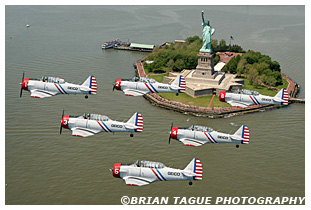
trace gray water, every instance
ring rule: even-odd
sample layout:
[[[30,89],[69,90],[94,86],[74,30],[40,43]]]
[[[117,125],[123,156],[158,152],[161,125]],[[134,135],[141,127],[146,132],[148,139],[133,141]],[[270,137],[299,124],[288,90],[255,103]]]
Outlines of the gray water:
[[[231,43],[240,45],[246,50],[251,49],[268,55],[280,63],[282,71],[301,85],[299,97],[305,98],[305,11],[303,6],[6,6],[5,55],[5,115],[5,200],[6,204],[120,204],[121,196],[168,196],[205,197],[228,196],[305,196],[305,104],[292,104],[285,108],[222,119],[210,119],[189,116],[155,107],[150,104],[142,97],[126,97],[122,92],[112,91],[112,82],[118,78],[130,78],[134,76],[133,62],[146,55],[145,53],[111,50],[102,51],[100,46],[103,42],[118,38],[124,41],[159,45],[165,42],[197,35],[201,36],[201,10],[205,9],[205,17],[217,31],[212,38],[229,40],[230,34],[235,38]],[[190,187],[186,181],[166,182],[158,182],[142,187],[127,187],[122,180],[114,178],[109,170],[115,163],[132,163],[138,159],[158,161],[175,168],[183,168],[195,157],[199,158],[203,164],[203,180],[195,182]],[[138,110],[144,118],[144,131],[130,138],[128,134],[117,134],[104,133],[86,138],[72,137],[69,130],[63,129],[62,135],[59,135],[60,121],[63,107],[66,114],[100,113],[121,121],[126,120]],[[176,126],[205,125],[226,133],[233,133],[244,123],[250,128],[250,145],[242,145],[237,150],[233,144],[211,144],[200,147],[186,147],[175,141],[168,145],[168,134],[172,120]],[[51,98],[39,99],[30,98],[28,92],[23,91],[23,97],[19,98],[20,84],[23,70],[26,78],[38,78],[44,75],[61,77],[69,82],[82,83],[90,74],[97,78],[98,88],[97,95],[85,100],[82,95],[59,95]],[[29,29],[24,26],[30,24]]]

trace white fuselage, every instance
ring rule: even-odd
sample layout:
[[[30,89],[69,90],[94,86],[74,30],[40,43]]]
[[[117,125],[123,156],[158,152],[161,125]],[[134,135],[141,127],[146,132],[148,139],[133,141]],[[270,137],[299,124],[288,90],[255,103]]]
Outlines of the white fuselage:
[[[169,85],[170,84],[158,83],[159,82],[153,83],[134,82],[130,81],[122,81],[121,86],[121,90],[131,89],[134,90],[138,90],[149,93],[155,93],[178,92],[179,88],[180,87]]]
[[[197,140],[201,142],[203,142],[203,144],[208,143],[238,143],[241,141],[239,140],[234,140],[230,137],[231,135],[215,131],[209,132],[194,131],[183,129],[178,129],[177,138],[178,139],[184,138],[186,139]]]
[[[193,177],[187,176],[184,175],[180,169],[177,169],[166,167],[158,169],[156,168],[134,167],[132,166],[121,165],[120,170],[120,178],[129,177],[134,177],[141,178],[144,180],[148,180],[149,182],[162,181],[184,180],[193,180]]]
[[[281,102],[278,102],[274,100],[274,97],[267,96],[263,95],[250,95],[240,94],[230,93],[226,93],[226,94],[225,98],[226,102],[229,101],[241,101],[251,105],[263,105],[272,104],[281,105]]]
[[[89,92],[89,90],[81,90],[81,85],[74,84],[65,82],[64,84],[46,82],[33,80],[29,80],[28,84],[28,91],[37,90],[41,90],[56,93],[53,95],[62,94],[85,94]]]
[[[135,132],[135,125],[125,123],[111,120],[105,121],[90,120],[86,119],[73,118],[69,118],[68,124],[68,128],[71,130],[76,127],[89,129],[98,131],[99,132]]]

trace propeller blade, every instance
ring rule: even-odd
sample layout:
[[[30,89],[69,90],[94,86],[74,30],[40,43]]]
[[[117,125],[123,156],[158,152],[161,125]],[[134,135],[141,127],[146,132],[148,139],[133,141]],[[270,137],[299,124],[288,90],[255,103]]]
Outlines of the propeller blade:
[[[170,144],[171,136],[171,131],[173,126],[173,122],[172,121],[171,126],[169,135],[169,139],[168,144]]]
[[[24,73],[26,72],[23,72],[23,74],[21,86],[20,93],[20,97],[22,97],[22,85],[24,78]]]
[[[115,84],[113,82],[112,86],[113,84],[113,88],[112,91],[116,90],[115,89]]]
[[[61,120],[60,131],[60,135],[62,132],[62,121],[64,114],[64,108],[63,110]]]

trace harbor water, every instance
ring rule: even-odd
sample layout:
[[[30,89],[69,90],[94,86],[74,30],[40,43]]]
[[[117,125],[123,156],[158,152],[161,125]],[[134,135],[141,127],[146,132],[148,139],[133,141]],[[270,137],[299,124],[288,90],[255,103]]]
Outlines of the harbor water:
[[[6,6],[5,11],[5,181],[5,204],[119,204],[122,196],[144,196],[148,197],[165,196],[207,197],[226,196],[272,196],[305,196],[305,104],[291,104],[287,107],[229,118],[213,119],[190,116],[153,106],[142,97],[128,97],[119,91],[112,91],[112,83],[119,78],[132,78],[135,74],[133,63],[147,54],[142,52],[122,51],[111,49],[102,51],[101,46],[105,41],[116,39],[138,43],[159,45],[165,42],[184,39],[190,36],[202,35],[201,10],[205,10],[205,17],[216,30],[213,39],[225,39],[229,44],[229,37],[233,36],[232,44],[237,44],[248,50],[258,51],[269,56],[280,63],[282,71],[301,86],[298,97],[305,98],[305,8],[301,6]],[[109,170],[116,163],[132,163],[139,159],[162,162],[167,166],[183,169],[194,157],[199,158],[203,165],[203,181],[194,181],[191,187],[187,181],[157,182],[143,187],[126,186],[123,180],[114,178]],[[126,121],[137,111],[141,113],[144,119],[144,132],[135,133],[133,139],[126,133],[103,133],[86,138],[73,137],[70,131],[65,129],[59,134],[61,115],[64,108],[65,114],[78,115],[85,113],[104,114],[115,120]],[[98,86],[97,95],[84,99],[84,95],[60,95],[50,98],[38,99],[29,97],[29,92],[24,91],[21,99],[19,96],[20,84],[23,72],[26,78],[40,78],[44,76],[56,76],[64,78],[68,82],[81,83],[90,75],[95,75]],[[234,144],[209,144],[198,147],[187,147],[173,139],[169,145],[168,140],[171,121],[176,126],[205,125],[221,132],[233,134],[241,125],[246,124],[250,131],[250,145],[241,145],[237,150]]]

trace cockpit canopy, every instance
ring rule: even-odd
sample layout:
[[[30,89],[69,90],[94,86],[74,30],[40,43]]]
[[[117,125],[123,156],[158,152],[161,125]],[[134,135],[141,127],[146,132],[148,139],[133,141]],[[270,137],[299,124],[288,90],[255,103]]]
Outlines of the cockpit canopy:
[[[238,90],[237,93],[247,95],[256,95],[254,96],[259,95],[259,92],[251,90],[245,89],[240,89],[242,90]]]
[[[139,167],[151,168],[155,168],[160,169],[158,168],[163,168],[166,166],[163,163],[150,161],[143,160],[139,161],[138,159],[135,163],[136,166]]]
[[[86,119],[100,121],[106,121],[110,120],[110,118],[104,115],[98,114],[87,114],[85,112],[83,116],[85,120]]]
[[[193,125],[188,128],[186,129],[194,131],[206,132],[210,132],[215,131],[210,127],[196,125]]]
[[[156,83],[156,80],[152,79],[153,78],[143,77],[135,77],[131,79],[121,79],[124,81],[141,82],[146,83]]]
[[[61,84],[65,83],[65,80],[59,77],[47,77],[43,76],[42,79],[43,82],[56,83]]]

